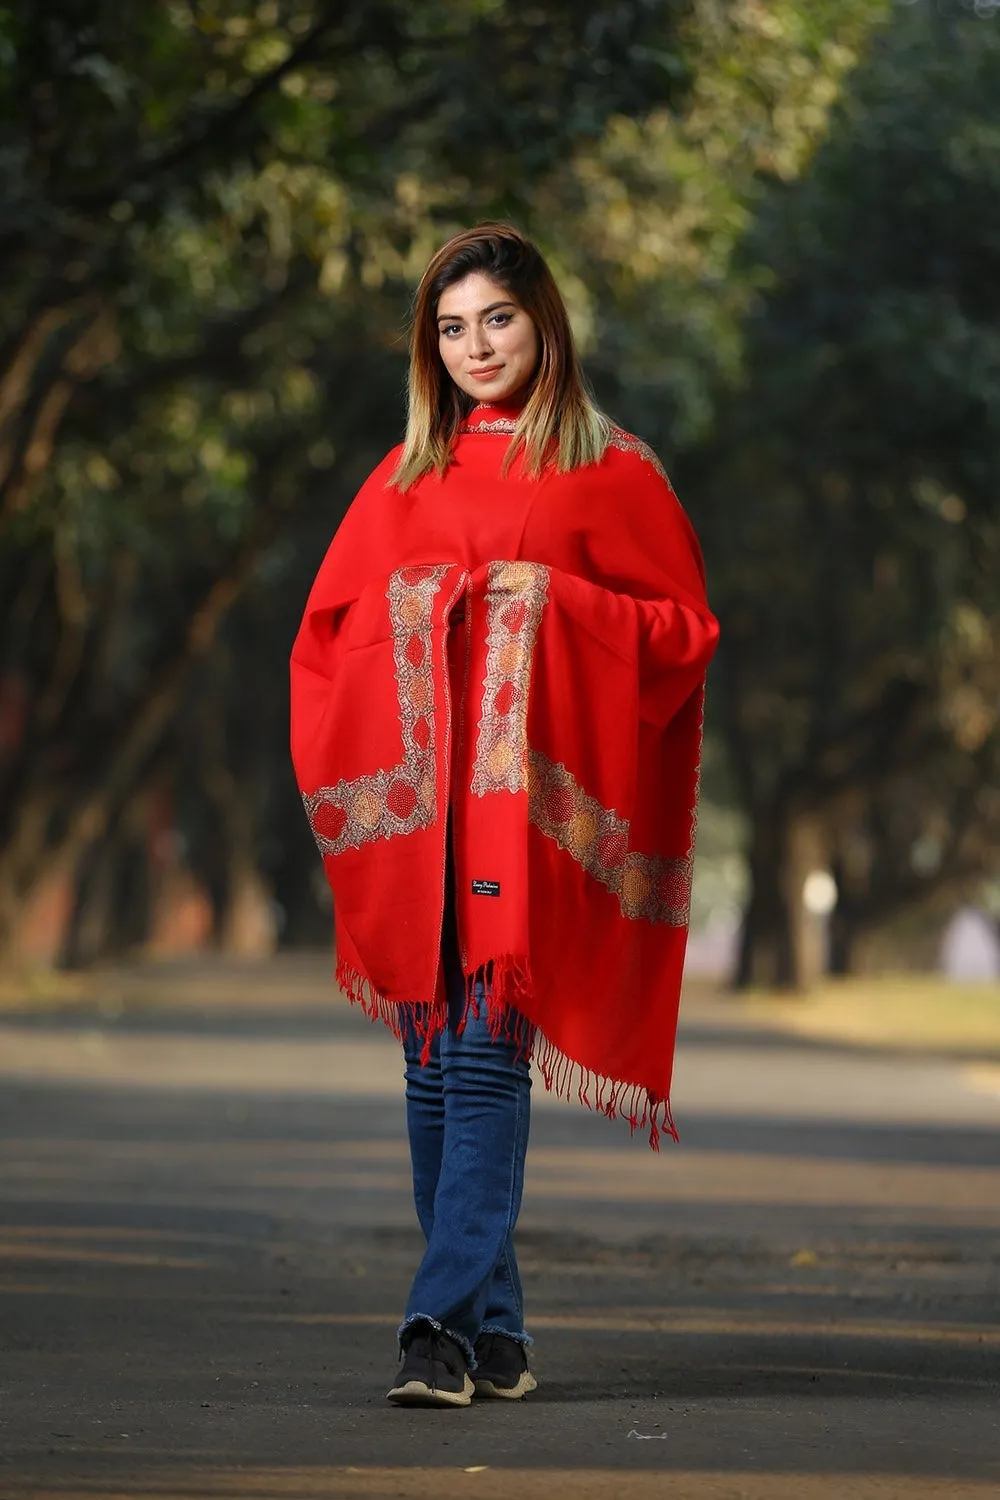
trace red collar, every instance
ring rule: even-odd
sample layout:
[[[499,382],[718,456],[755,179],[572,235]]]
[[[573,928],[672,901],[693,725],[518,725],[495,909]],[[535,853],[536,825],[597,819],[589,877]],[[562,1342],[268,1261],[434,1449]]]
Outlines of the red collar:
[[[465,432],[489,429],[512,433],[516,422],[523,410],[524,400],[507,400],[500,402],[485,402],[477,404],[462,423],[460,430]]]
[[[500,418],[511,418],[516,420],[520,415],[526,403],[526,396],[516,395],[502,401],[477,403],[467,418],[467,422],[472,425],[477,425],[482,420],[496,420]]]

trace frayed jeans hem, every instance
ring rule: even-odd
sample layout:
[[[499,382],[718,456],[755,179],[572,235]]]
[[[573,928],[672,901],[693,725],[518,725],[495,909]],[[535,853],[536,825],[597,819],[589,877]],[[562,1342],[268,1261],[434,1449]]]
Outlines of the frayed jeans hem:
[[[473,1346],[462,1334],[445,1326],[439,1321],[427,1315],[416,1313],[407,1317],[397,1330],[397,1338],[401,1355],[403,1351],[403,1338],[407,1330],[416,1324],[425,1324],[449,1337],[462,1349],[470,1372],[476,1370],[476,1363]]]
[[[534,1344],[534,1338],[525,1332],[518,1334],[512,1333],[508,1329],[495,1325],[485,1325],[481,1330],[481,1334],[494,1334],[501,1335],[527,1348]]]

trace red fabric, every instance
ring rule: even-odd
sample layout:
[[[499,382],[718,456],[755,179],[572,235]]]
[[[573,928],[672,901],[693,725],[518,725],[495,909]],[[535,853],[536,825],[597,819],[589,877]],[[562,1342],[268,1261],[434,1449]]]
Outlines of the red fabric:
[[[670,1121],[669,1094],[690,892],[704,678],[717,639],[695,535],[653,453],[620,432],[600,464],[534,478],[500,472],[515,414],[481,406],[456,442],[455,461],[442,477],[426,476],[404,494],[386,484],[400,454],[392,451],[361,489],[335,537],[311,592],[292,654],[292,747],[295,769],[334,896],[339,980],[350,996],[399,1031],[399,1006],[414,1006],[428,1037],[445,1023],[440,956],[448,805],[453,809],[457,920],[463,966],[470,980],[485,970],[494,1028],[520,1028],[548,1086],[648,1128],[653,1145]]]

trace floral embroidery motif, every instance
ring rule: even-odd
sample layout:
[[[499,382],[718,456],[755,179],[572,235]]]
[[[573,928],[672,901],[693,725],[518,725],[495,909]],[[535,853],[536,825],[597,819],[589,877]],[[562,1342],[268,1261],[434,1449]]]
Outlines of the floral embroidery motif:
[[[489,566],[486,599],[487,607],[487,663],[471,791],[478,796],[506,790],[516,794],[527,786],[527,747],[526,728],[532,660],[537,631],[548,596],[548,569],[542,565],[525,561],[494,562]]]
[[[613,428],[610,439],[609,445],[625,452],[635,453],[652,466],[664,481],[669,482],[668,475],[656,453],[649,444],[619,428]]]
[[[689,920],[693,857],[644,856],[630,847],[631,824],[587,794],[564,765],[552,762],[536,751],[529,752],[529,818],[542,832],[569,853],[587,872],[617,898],[623,917],[685,928]]]
[[[374,840],[409,833],[435,822],[437,807],[432,630],[433,605],[449,566],[409,566],[392,574],[387,588],[403,748],[402,760],[394,767],[305,794],[303,798],[313,834],[322,855],[335,855]]]

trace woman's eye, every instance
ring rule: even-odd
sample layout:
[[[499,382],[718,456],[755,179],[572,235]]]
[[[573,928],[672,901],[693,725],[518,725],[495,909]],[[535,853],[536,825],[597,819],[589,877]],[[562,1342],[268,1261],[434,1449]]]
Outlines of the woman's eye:
[[[489,322],[498,326],[504,326],[511,321],[513,314],[509,313],[497,313],[490,318]]]
[[[454,335],[454,334],[462,332],[462,325],[455,324],[443,326],[441,330],[442,334],[449,337]]]

